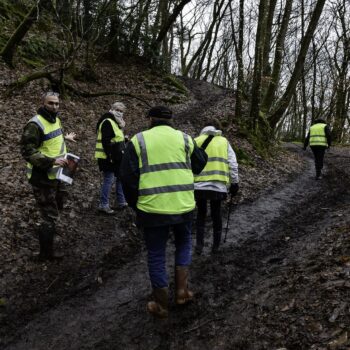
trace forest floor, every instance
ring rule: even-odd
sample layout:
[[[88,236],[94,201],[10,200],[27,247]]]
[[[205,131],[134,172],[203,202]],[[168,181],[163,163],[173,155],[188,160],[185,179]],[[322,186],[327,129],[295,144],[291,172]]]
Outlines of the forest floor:
[[[264,160],[253,152],[249,143],[232,130],[235,146],[243,149],[253,159],[255,167],[242,164],[240,168],[241,192],[235,200],[225,244],[218,256],[210,255],[210,223],[208,223],[207,242],[203,255],[194,255],[191,270],[191,287],[195,293],[195,301],[186,307],[170,306],[170,315],[167,321],[155,320],[144,310],[150,291],[145,252],[141,237],[134,224],[134,213],[129,209],[110,217],[99,215],[96,210],[99,182],[97,167],[87,155],[83,157],[82,168],[73,185],[69,204],[63,213],[57,244],[67,254],[62,262],[38,263],[33,255],[38,250],[34,230],[37,215],[29,186],[23,181],[21,169],[24,165],[18,150],[18,123],[23,125],[29,116],[23,96],[17,95],[0,106],[3,113],[1,123],[5,147],[2,151],[0,199],[3,222],[0,243],[0,345],[2,349],[252,349],[346,349],[350,347],[349,295],[350,291],[350,153],[348,148],[335,148],[326,154],[327,171],[322,181],[315,181],[311,153],[302,151],[300,146],[288,144],[273,159]],[[201,118],[212,116],[220,117],[227,106],[231,109],[226,92],[199,82],[185,82],[191,91],[189,100],[180,101],[174,108],[178,112],[177,126],[193,136],[198,134]],[[78,145],[73,145],[74,153],[94,152],[94,126],[99,114],[112,101],[103,99],[88,103],[79,99],[66,102],[64,124],[85,136]],[[130,135],[141,129],[144,122],[137,119],[144,107],[136,104],[129,115]],[[168,256],[168,269],[173,292],[173,247],[170,238]],[[33,88],[40,89],[36,86],[29,86],[23,95],[30,100]],[[152,97],[150,104],[160,103],[163,96]],[[150,81],[141,93],[145,96]],[[126,79],[131,86],[136,83]],[[137,77],[137,68],[132,75]]]

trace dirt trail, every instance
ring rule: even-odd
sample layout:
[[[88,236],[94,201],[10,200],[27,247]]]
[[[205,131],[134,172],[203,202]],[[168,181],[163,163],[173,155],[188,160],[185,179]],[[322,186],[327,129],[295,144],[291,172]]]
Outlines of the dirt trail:
[[[171,306],[169,321],[156,321],[145,312],[145,304],[150,290],[144,251],[122,267],[92,295],[82,293],[37,316],[22,329],[18,330],[17,338],[7,339],[6,350],[25,349],[158,349],[273,349],[272,344],[284,343],[276,334],[286,332],[281,326],[278,330],[259,319],[260,315],[272,313],[274,308],[272,300],[279,300],[278,290],[282,272],[314,248],[321,231],[333,222],[328,217],[325,222],[324,213],[331,217],[334,213],[329,208],[336,201],[348,205],[350,201],[344,186],[330,186],[331,176],[326,176],[321,182],[313,179],[313,163],[309,157],[307,169],[299,176],[279,188],[268,191],[256,201],[243,203],[234,207],[227,241],[220,256],[212,257],[209,253],[210,245],[206,246],[202,256],[194,256],[191,277],[191,284],[197,293],[195,302],[184,308]],[[171,259],[172,247],[168,254],[170,281],[173,279]],[[291,146],[293,152],[301,152],[297,147]],[[284,298],[291,299],[293,293],[289,292]],[[293,349],[307,349],[300,344]],[[271,298],[271,293],[275,293],[275,299]],[[206,239],[209,244],[210,238],[209,234]],[[173,291],[173,281],[169,287]],[[331,169],[327,172],[333,176]],[[340,209],[334,205],[334,210]]]

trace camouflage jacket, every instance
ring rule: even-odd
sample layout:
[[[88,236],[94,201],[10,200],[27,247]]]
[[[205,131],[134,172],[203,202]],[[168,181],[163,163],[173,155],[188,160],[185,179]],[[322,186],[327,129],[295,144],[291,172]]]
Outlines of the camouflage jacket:
[[[21,153],[25,160],[33,165],[33,170],[31,179],[29,181],[32,185],[41,187],[45,186],[53,187],[57,185],[57,180],[49,180],[47,174],[47,170],[53,166],[55,159],[46,156],[39,152],[39,148],[43,140],[43,134],[38,125],[32,122],[30,122],[25,125],[22,136],[21,141]],[[54,121],[54,117],[47,112],[44,108],[39,108],[38,113],[39,114],[49,121]]]

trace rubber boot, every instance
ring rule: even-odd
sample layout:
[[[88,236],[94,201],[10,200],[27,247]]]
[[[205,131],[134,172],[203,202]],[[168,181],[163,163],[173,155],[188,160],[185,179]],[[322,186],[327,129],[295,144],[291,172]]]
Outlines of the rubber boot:
[[[213,241],[212,252],[213,254],[217,254],[219,251],[219,250],[221,239],[222,232],[221,231],[217,231],[213,233]]]
[[[198,255],[202,254],[203,249],[204,245],[204,239],[205,227],[203,226],[197,226],[196,231],[196,244],[195,251]]]
[[[176,304],[181,305],[185,304],[189,302],[193,299],[193,292],[189,290],[188,289],[188,284],[189,270],[187,266],[176,266],[175,274],[176,290]]]
[[[53,227],[48,226],[44,225],[39,231],[39,241],[40,247],[39,260],[43,261],[48,260],[59,260],[63,258],[63,254],[55,252],[54,251],[53,246],[54,242],[55,228]]]
[[[153,295],[154,301],[151,301],[147,303],[147,311],[157,318],[163,319],[168,317],[168,289],[169,288],[166,287],[162,288],[157,288],[153,289]]]
[[[39,240],[40,250],[39,255],[38,257],[40,261],[44,261],[49,259],[50,245],[50,239],[47,228],[45,227],[40,227],[38,231]]]

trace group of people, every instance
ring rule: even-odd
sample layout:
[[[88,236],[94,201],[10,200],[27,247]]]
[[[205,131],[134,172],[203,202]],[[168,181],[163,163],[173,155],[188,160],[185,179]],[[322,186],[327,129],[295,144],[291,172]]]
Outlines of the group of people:
[[[98,210],[106,214],[115,213],[109,203],[112,184],[116,187],[116,204],[118,208],[130,207],[136,212],[137,224],[142,230],[148,254],[148,265],[154,300],[147,304],[147,308],[150,313],[161,318],[166,317],[168,313],[168,277],[166,269],[166,246],[171,228],[174,233],[176,251],[175,260],[176,303],[185,304],[193,298],[193,294],[188,288],[189,268],[192,256],[192,224],[196,201],[198,209],[197,224],[196,252],[201,255],[204,245],[204,236],[207,201],[210,201],[211,213],[213,221],[213,237],[212,252],[217,254],[220,244],[222,227],[221,212],[221,202],[226,198],[228,191],[234,196],[238,190],[238,167],[235,153],[227,140],[214,122],[207,124],[195,140],[183,132],[172,127],[173,112],[165,106],[156,106],[150,109],[147,114],[149,129],[137,134],[128,141],[124,135],[125,120],[124,122],[125,104],[115,101],[107,113],[101,116],[96,127],[97,141],[95,151],[98,166],[103,176]],[[54,240],[59,212],[63,207],[67,192],[67,186],[56,178],[58,168],[67,166],[67,161],[64,156],[67,152],[65,141],[75,142],[76,133],[64,134],[58,112],[59,108],[59,94],[54,92],[46,92],[42,98],[42,105],[35,116],[28,121],[24,128],[21,141],[21,152],[27,163],[27,175],[42,215],[42,222],[38,230],[40,250],[39,260],[50,260],[62,258],[54,248]]]
[[[193,292],[188,289],[189,272],[192,256],[192,225],[195,207],[197,207],[195,252],[199,255],[203,253],[206,222],[207,206],[209,201],[213,228],[212,254],[216,254],[220,248],[222,229],[221,203],[228,195],[235,196],[239,189],[238,166],[235,153],[227,139],[223,136],[218,122],[214,120],[207,123],[195,139],[172,126],[173,112],[165,106],[155,106],[148,111],[147,116],[149,126],[147,130],[138,133],[129,140],[124,136],[124,122],[125,104],[116,101],[107,112],[100,118],[96,127],[97,140],[94,154],[103,177],[98,210],[106,214],[115,214],[109,203],[112,184],[116,189],[116,207],[120,209],[130,206],[136,213],[137,226],[142,229],[148,255],[148,269],[153,292],[153,300],[147,304],[147,310],[156,317],[166,318],[168,314],[168,289],[169,283],[166,268],[166,246],[170,231],[173,230],[175,246],[175,302],[181,305],[193,300]],[[59,105],[59,95],[54,92],[46,92],[42,98],[42,105],[35,116],[25,125],[21,141],[21,152],[27,163],[27,175],[42,216],[42,222],[38,230],[40,250],[39,259],[44,261],[62,258],[53,248],[57,220],[67,193],[67,186],[56,178],[58,168],[67,166],[65,140],[75,142],[76,133],[63,134],[61,123],[58,115]],[[315,146],[314,142],[325,142],[319,125],[315,131],[311,128],[309,137],[311,146]],[[319,165],[315,168],[320,175]]]

